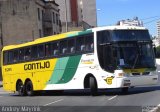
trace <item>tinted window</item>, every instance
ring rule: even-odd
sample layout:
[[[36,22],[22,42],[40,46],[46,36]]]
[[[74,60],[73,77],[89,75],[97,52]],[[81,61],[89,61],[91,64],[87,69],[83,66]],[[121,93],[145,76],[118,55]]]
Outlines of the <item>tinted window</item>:
[[[13,60],[14,64],[16,62],[18,62],[18,50],[14,50],[13,53]]]
[[[71,53],[75,53],[75,39],[72,39],[68,40],[68,52]]]
[[[38,45],[37,48],[38,58],[43,58],[45,54],[44,47],[44,45]]]
[[[5,66],[8,62],[8,52],[4,52],[3,55],[3,63]]]
[[[110,42],[110,37],[111,39],[110,32],[108,31],[99,31],[98,33],[97,31],[97,36],[98,44],[102,44]]]
[[[86,47],[86,51],[92,51],[94,48],[93,40],[93,36],[86,36],[85,41]]]
[[[13,51],[9,51],[9,63],[13,63],[13,59],[14,55],[13,57]]]
[[[63,41],[61,41],[60,44],[60,54],[64,54],[63,55],[67,53],[68,52],[67,45],[67,41],[65,40]]]
[[[19,49],[19,60],[22,61],[24,60],[24,49]]]
[[[54,56],[58,56],[59,54],[59,42],[54,42],[56,43],[52,43],[52,55]]]
[[[36,59],[38,56],[37,50],[37,46],[32,46],[31,49],[31,53],[32,51],[31,55],[32,59]]]
[[[86,48],[85,44],[84,37],[78,37],[76,41],[76,50],[77,52],[81,52],[85,51],[85,46]]]
[[[50,57],[51,55],[51,50],[52,48],[51,43],[49,43],[45,45],[45,55],[46,57]]]
[[[25,50],[24,57],[25,60],[30,60],[31,58],[31,49],[30,48],[26,48]]]

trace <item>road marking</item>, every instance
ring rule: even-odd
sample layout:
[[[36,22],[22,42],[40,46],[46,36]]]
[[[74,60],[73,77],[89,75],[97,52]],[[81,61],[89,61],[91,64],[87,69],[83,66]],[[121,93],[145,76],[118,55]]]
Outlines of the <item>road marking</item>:
[[[107,100],[111,100],[117,97],[119,95],[116,95],[112,97]]]
[[[55,103],[58,102],[62,101],[64,99],[62,99],[55,101],[44,105],[42,106],[47,106]]]
[[[9,94],[14,92],[0,92],[0,94]]]
[[[158,71],[159,72],[160,74],[160,71]]]
[[[156,107],[149,111],[150,112],[157,112],[157,110],[160,106],[160,104],[156,106]]]

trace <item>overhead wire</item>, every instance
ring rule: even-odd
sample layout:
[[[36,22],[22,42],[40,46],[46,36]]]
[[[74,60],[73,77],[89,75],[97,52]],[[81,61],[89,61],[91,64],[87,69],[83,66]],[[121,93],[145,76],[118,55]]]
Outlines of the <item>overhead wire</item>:
[[[157,19],[154,19],[150,21],[144,23],[144,24],[148,24],[154,22],[158,20],[160,20],[160,18],[155,18]]]
[[[154,18],[156,18],[160,17],[160,16],[153,16],[149,17],[141,19],[139,20],[143,20],[142,21]]]

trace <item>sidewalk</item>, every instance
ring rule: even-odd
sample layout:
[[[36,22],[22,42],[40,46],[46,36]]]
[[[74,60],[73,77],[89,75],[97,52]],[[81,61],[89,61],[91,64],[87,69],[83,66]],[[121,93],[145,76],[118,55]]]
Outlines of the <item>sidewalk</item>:
[[[0,87],[4,86],[3,85],[1,80],[0,83]]]

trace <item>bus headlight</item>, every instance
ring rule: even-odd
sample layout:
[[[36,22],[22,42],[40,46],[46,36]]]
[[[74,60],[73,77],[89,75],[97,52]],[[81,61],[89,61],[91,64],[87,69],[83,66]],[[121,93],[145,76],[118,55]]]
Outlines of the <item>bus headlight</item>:
[[[118,73],[117,77],[118,76],[119,77],[124,77],[124,73]]]
[[[126,76],[126,75],[123,70],[117,70],[115,71],[115,75],[117,78],[121,78]]]
[[[118,78],[127,77],[129,76],[129,74],[123,73],[119,73],[116,75]]]

